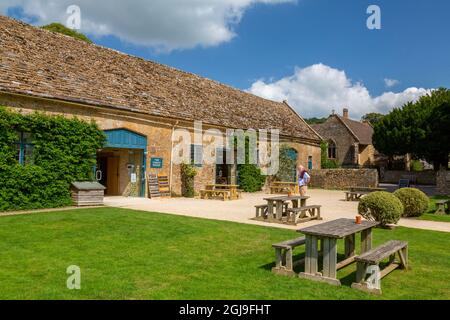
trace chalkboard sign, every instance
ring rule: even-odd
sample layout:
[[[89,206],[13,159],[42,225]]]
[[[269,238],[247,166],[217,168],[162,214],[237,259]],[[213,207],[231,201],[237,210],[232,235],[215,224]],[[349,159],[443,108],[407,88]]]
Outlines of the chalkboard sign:
[[[163,159],[161,158],[151,158],[151,168],[160,169],[163,167]]]

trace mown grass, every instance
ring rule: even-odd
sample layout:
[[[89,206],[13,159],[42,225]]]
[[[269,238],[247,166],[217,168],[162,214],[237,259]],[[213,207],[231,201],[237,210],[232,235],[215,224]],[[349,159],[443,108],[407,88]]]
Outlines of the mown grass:
[[[355,277],[355,265],[350,266],[340,271],[338,275],[343,282],[342,288],[301,279],[276,276],[270,271],[274,261],[272,243],[297,237],[297,233],[287,230],[161,214],[109,208],[101,208],[19,216],[0,217],[0,299],[7,299],[450,299],[450,253],[448,249],[450,234],[403,228],[392,230],[375,230],[373,244],[377,245],[391,239],[408,240],[410,245],[410,261],[412,269],[408,272],[397,270],[382,281],[383,297],[378,297],[352,290],[350,286]],[[81,290],[67,290],[66,285],[67,275],[66,270],[71,264],[81,267]],[[302,255],[303,248],[297,252]]]
[[[437,215],[434,213],[438,210],[437,209],[436,201],[445,199],[446,200],[450,200],[450,197],[446,196],[432,196],[434,197],[430,197],[430,202],[429,207],[427,212],[418,219],[423,220],[442,222],[450,222],[450,214],[446,215]]]

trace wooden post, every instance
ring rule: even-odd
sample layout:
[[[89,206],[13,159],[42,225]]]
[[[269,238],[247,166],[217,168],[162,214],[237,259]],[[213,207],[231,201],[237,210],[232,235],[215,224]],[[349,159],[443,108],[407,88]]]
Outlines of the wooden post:
[[[283,210],[283,202],[281,201],[277,201],[276,204],[276,216],[277,220],[282,220]]]
[[[372,229],[368,229],[361,232],[361,253],[364,253],[371,250],[372,248]]]
[[[355,255],[355,234],[354,234],[345,238],[345,253],[346,259]]]
[[[337,243],[336,239],[332,238],[324,238],[324,242],[323,263],[324,268],[323,272],[323,276],[329,278],[336,279],[337,271]]]

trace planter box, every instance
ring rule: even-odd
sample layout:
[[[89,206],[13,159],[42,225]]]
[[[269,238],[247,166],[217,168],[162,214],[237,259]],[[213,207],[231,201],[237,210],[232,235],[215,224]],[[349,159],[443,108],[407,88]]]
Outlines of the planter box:
[[[74,182],[72,185],[71,192],[72,198],[74,205],[79,207],[84,206],[99,206],[104,204],[104,191],[106,188],[98,182]]]

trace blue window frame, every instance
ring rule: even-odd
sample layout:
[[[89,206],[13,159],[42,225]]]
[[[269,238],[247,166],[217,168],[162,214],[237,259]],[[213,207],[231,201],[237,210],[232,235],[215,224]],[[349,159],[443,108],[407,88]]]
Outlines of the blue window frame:
[[[313,158],[314,157],[310,156],[308,158],[308,170],[312,170],[313,168]]]
[[[20,132],[19,134],[18,132],[18,140],[16,143],[16,160],[22,165],[26,165],[32,163],[33,157],[33,151],[34,147],[32,141],[32,135],[29,133]]]
[[[203,146],[199,145],[191,145],[191,148],[190,163],[193,165],[197,167],[202,167],[203,159]]]

